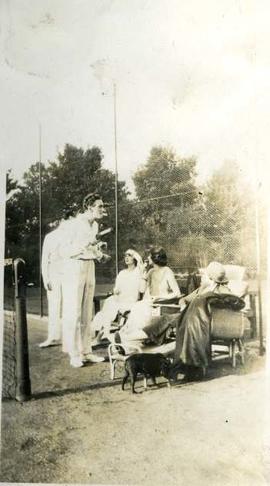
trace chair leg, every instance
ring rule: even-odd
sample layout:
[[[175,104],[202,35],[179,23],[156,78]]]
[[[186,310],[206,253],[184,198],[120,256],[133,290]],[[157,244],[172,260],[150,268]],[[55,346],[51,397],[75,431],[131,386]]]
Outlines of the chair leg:
[[[232,360],[233,353],[232,348],[233,348],[232,344],[232,340],[229,345],[229,356]]]
[[[211,337],[210,335],[208,350],[208,360],[210,366],[212,362],[212,346]]]
[[[245,361],[244,352],[244,347],[241,339],[238,339],[238,343],[239,353],[242,366],[243,364],[244,366]]]
[[[232,357],[232,367],[235,368],[236,366],[236,343],[234,338],[231,343]]]
[[[111,380],[114,380],[115,376],[115,370],[116,364],[116,360],[112,360],[110,363],[111,373]]]

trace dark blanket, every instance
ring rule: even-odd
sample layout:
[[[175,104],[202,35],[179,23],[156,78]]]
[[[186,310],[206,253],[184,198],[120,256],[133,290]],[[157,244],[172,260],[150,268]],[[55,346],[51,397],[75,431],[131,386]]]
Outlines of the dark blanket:
[[[149,340],[153,343],[160,345],[164,343],[167,335],[167,331],[170,327],[172,328],[177,326],[179,322],[180,318],[180,313],[178,312],[174,314],[170,314],[154,317],[152,317],[150,324],[143,328],[143,330],[147,335]]]
[[[228,308],[234,310],[240,310],[245,306],[245,302],[238,297],[231,294],[217,294],[213,292],[208,292],[204,294],[197,294],[194,298],[184,310],[180,316],[176,330],[176,344],[174,362],[176,363],[180,362],[190,366],[201,367],[207,367],[208,361],[210,337],[211,307]]]

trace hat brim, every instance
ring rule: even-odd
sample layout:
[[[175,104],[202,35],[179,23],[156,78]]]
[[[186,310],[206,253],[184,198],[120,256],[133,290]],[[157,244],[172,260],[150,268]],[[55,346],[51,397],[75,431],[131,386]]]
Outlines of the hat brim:
[[[221,279],[223,280],[218,279],[213,281],[215,281],[215,283],[220,284],[228,284],[229,283],[228,279]]]

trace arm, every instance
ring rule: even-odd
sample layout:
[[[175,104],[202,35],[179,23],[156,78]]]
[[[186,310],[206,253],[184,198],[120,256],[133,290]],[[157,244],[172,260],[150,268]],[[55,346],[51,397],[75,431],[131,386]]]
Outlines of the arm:
[[[168,285],[171,290],[170,297],[175,298],[179,298],[181,294],[179,287],[174,275],[173,271],[169,268],[168,269],[168,274],[167,279]]]
[[[121,291],[120,281],[121,277],[121,273],[120,271],[116,278],[115,283],[114,289],[113,290],[113,294],[115,295],[119,295]]]
[[[144,294],[146,291],[147,283],[147,279],[145,275],[142,275],[140,278],[139,288],[139,292],[140,294]]]
[[[154,297],[153,302],[157,301],[161,299],[168,299],[179,298],[181,294],[176,280],[172,271],[170,268],[167,268],[167,272],[164,276],[164,280],[166,280],[166,292],[164,289],[164,293]],[[164,288],[165,290],[165,286],[161,286]]]
[[[48,289],[49,275],[49,251],[48,236],[50,235],[46,235],[43,244],[42,252],[41,269],[44,287],[47,291]]]
[[[152,299],[152,297],[150,293],[151,279],[152,269],[151,269],[145,274],[143,274],[143,278],[145,283],[144,282],[144,287],[145,287],[143,299],[150,300]]]
[[[43,278],[44,288],[48,291],[52,290],[51,274],[52,266],[59,257],[58,253],[59,237],[59,233],[57,229],[46,235],[44,239],[42,251],[41,268],[42,276]]]

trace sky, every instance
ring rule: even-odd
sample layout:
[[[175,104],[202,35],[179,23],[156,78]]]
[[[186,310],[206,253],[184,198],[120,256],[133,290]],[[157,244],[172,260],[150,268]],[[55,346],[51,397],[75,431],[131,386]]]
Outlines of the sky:
[[[116,84],[116,105],[119,178],[131,184],[132,176],[138,167],[146,161],[152,146],[157,144],[173,147],[179,156],[197,156],[199,180],[204,181],[226,160],[238,161],[247,179],[264,181],[267,169],[270,97],[269,30],[269,1],[263,0],[83,0],[0,0],[0,65],[1,147],[0,162],[3,169],[12,168],[15,177],[20,178],[25,170],[39,158],[39,123],[42,131],[41,161],[55,160],[57,153],[67,142],[84,148],[99,145],[104,155],[104,167],[114,170],[114,110],[113,85]]]

